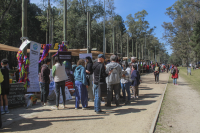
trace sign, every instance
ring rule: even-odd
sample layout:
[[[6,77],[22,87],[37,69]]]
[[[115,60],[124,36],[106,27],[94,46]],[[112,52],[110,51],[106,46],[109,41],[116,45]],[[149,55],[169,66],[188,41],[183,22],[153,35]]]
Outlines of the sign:
[[[29,40],[25,40],[21,45],[19,49],[22,50],[31,42]]]
[[[84,54],[79,54],[79,59],[84,59],[89,56],[90,56],[92,60],[92,53],[86,53]]]
[[[24,99],[25,92],[25,88],[23,83],[17,83],[13,84],[10,84],[9,96],[8,94],[7,98],[8,96],[8,103],[9,107],[15,106],[18,105],[25,105],[25,97]]]
[[[38,78],[38,69],[39,65],[38,63],[40,55],[40,52],[41,44],[31,41],[30,48],[30,59],[29,74],[30,86],[27,90],[27,92],[40,92],[40,90]]]
[[[59,51],[58,54],[59,59],[61,62],[68,61],[71,63],[72,61],[71,52],[63,51]]]

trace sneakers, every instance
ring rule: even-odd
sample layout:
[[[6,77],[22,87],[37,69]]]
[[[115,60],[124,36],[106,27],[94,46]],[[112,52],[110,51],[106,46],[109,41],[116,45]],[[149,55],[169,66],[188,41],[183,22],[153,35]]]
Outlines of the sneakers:
[[[61,105],[60,108],[64,109],[67,108],[63,105]]]
[[[96,114],[106,114],[106,112],[104,111],[100,111],[96,112]]]
[[[51,106],[51,109],[56,110],[58,110],[58,107],[57,106],[53,106],[52,108]]]
[[[136,98],[139,98],[139,96],[136,96]]]
[[[78,108],[75,108],[75,110],[78,110]]]

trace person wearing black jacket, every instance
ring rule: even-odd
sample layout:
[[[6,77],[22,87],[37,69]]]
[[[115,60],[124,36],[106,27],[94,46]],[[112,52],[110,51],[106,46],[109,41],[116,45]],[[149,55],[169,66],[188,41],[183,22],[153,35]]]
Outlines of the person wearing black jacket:
[[[104,66],[105,56],[103,54],[99,54],[98,57],[98,62],[97,62],[93,65],[94,79],[94,87],[93,85],[95,98],[94,104],[94,108],[96,113],[99,114],[105,114],[105,112],[101,110],[101,96],[100,92],[102,91],[99,90],[98,83],[101,82],[106,82],[106,80],[105,80],[107,76],[111,74],[112,71],[109,71],[108,75],[105,71],[105,64]],[[99,75],[100,75],[100,79],[99,80]],[[101,73],[100,73],[100,69],[101,69]]]
[[[87,89],[88,93],[88,97],[89,101],[93,102],[94,100],[93,92],[92,85],[93,78],[92,73],[93,75],[93,68],[92,70],[93,64],[92,60],[90,56],[87,56],[86,59],[87,64],[86,67],[86,76],[88,84],[88,88]]]
[[[9,71],[7,67],[8,61],[7,59],[3,59],[1,62],[1,67],[2,65],[1,71],[4,78],[4,80],[1,84],[1,114],[9,113],[8,106],[8,102],[7,95],[9,95],[9,87],[10,89],[9,84]],[[5,109],[3,106],[3,98],[5,102]]]
[[[48,67],[49,63],[50,65],[51,59],[49,58],[45,58],[45,64],[42,65],[41,70],[40,78],[41,94],[41,104],[45,106],[47,103],[47,98],[49,94],[49,89],[50,79],[49,77],[50,73],[50,69]]]

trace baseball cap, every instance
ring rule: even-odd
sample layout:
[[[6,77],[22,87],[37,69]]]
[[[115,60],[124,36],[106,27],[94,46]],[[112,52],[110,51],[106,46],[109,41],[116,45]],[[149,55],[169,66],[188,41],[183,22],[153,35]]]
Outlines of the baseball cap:
[[[103,54],[99,54],[98,57],[98,58],[102,58],[106,59],[104,55]]]

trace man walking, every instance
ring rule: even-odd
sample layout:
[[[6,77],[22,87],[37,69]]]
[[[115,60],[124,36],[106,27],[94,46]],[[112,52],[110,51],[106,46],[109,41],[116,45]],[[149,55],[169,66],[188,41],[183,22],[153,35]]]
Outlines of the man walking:
[[[105,56],[103,54],[99,54],[98,57],[98,62],[96,62],[93,66],[94,80],[94,84],[93,86],[94,90],[94,94],[95,98],[94,105],[95,112],[98,114],[103,114],[107,113],[103,111],[101,109],[101,90],[100,90],[101,88],[99,86],[99,82],[105,82],[105,78],[113,71],[109,71],[108,75],[105,71],[105,64],[104,66]],[[99,78],[100,76],[100,80]]]
[[[122,69],[120,65],[116,62],[117,58],[117,56],[116,55],[112,55],[110,58],[111,63],[109,63],[106,67],[106,72],[112,71],[112,73],[106,78],[107,86],[107,102],[106,106],[110,107],[111,105],[112,95],[114,89],[115,95],[115,100],[116,106],[119,106],[120,94],[119,89],[120,91],[120,82],[122,74]]]

